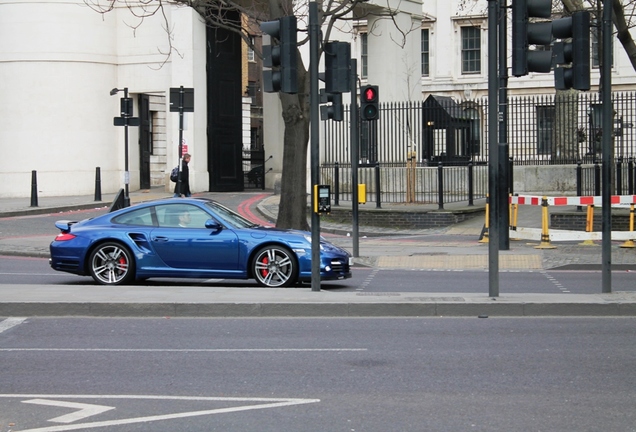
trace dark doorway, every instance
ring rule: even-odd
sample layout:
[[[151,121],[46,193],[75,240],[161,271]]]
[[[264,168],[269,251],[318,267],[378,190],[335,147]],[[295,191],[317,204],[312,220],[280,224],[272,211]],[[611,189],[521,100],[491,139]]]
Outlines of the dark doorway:
[[[235,33],[224,29],[207,27],[207,88],[208,126],[208,164],[210,184],[210,191],[243,191],[244,185],[242,163],[242,109],[241,98],[242,94],[241,47],[241,38]],[[239,23],[240,17],[237,11],[226,11],[224,19]]]
[[[140,93],[139,98],[140,123],[139,134],[140,176],[140,189],[150,189],[151,185],[150,177],[150,156],[152,152],[152,114],[150,111],[150,106],[149,95]]]

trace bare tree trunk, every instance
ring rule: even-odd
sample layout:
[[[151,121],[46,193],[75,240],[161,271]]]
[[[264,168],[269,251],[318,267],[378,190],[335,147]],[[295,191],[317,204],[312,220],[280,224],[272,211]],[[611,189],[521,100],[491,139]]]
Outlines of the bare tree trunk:
[[[307,161],[309,137],[310,116],[309,109],[309,76],[301,61],[298,65],[298,74],[299,91],[297,95],[288,95],[280,92],[285,127],[284,142],[283,163],[281,181],[281,193],[279,211],[276,226],[280,228],[288,228],[308,230],[307,213],[308,200],[307,195]]]
[[[565,159],[570,160],[574,160],[578,159],[578,96],[579,92],[573,89],[571,90],[557,90],[555,96],[555,114],[552,153],[552,161]]]

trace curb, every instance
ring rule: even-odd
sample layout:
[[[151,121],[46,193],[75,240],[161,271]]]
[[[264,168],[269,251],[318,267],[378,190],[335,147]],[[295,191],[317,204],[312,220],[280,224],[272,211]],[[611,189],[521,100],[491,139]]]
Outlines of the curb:
[[[38,316],[121,317],[237,318],[316,317],[366,318],[371,317],[409,317],[414,318],[437,317],[576,317],[581,316],[594,317],[636,317],[636,303],[524,303],[492,303],[484,304],[448,302],[408,303],[254,303],[216,303],[212,304],[190,303],[65,303],[23,302],[8,303],[0,304],[0,316],[5,317]]]

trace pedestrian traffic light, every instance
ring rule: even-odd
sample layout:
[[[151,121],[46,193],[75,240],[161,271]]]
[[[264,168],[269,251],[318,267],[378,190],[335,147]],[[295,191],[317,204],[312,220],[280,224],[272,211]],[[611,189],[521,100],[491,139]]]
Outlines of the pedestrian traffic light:
[[[545,46],[551,44],[552,38],[552,22],[529,22],[530,18],[551,18],[551,0],[513,0],[512,5],[512,74],[517,77],[524,76],[531,72],[550,72],[552,64],[552,54],[550,50],[540,49],[530,49],[531,45]]]
[[[586,11],[578,11],[569,17],[553,20],[553,33],[556,38],[570,40],[557,42],[554,49],[557,66],[555,70],[555,87],[560,90],[565,90],[573,88],[579,90],[590,90],[590,13]]]
[[[327,93],[346,93],[350,91],[351,73],[351,48],[349,43],[336,41],[326,43],[324,48],[325,60],[325,89]]]
[[[278,20],[270,21],[261,23],[260,27],[263,32],[270,36],[270,44],[263,44],[263,67],[270,68],[263,71],[264,92],[280,92],[294,94],[298,92],[297,77],[297,30],[296,17],[292,15],[279,18]]]
[[[378,86],[372,85],[368,85],[361,88],[361,119],[365,121],[373,121],[378,119],[379,115],[379,90]]]
[[[331,119],[335,121],[342,121],[344,118],[344,108],[342,104],[342,93],[329,93],[324,90],[326,89],[320,89],[320,103],[322,104],[331,103],[331,105],[320,105],[320,112],[321,120],[326,120]]]

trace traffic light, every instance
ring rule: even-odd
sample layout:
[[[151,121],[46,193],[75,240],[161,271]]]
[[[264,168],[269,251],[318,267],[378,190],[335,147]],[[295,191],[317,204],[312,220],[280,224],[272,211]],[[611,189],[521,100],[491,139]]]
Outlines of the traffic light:
[[[274,21],[262,22],[260,26],[262,31],[270,36],[270,44],[263,45],[263,66],[271,69],[263,71],[264,92],[281,92],[293,94],[297,93],[298,89],[297,80],[297,31],[296,16],[291,16],[286,16]]]
[[[560,90],[564,90],[572,88],[579,90],[590,90],[590,13],[587,11],[579,11],[569,17],[558,19],[553,21],[553,33],[556,38],[561,39],[571,39],[571,41],[560,41],[556,43],[554,48],[557,66],[555,69],[555,87]]]
[[[344,108],[342,104],[342,93],[329,93],[324,90],[326,89],[320,89],[320,100],[321,104],[330,103],[332,105],[320,105],[320,112],[321,120],[331,119],[335,121],[342,121],[344,118]]]
[[[373,121],[378,119],[379,115],[379,90],[378,86],[372,85],[368,85],[361,88],[361,119],[365,121]]]
[[[336,41],[334,42],[327,42],[324,49],[325,59],[325,88],[328,93],[346,93],[350,91],[351,73],[351,47],[349,43]]]
[[[513,0],[512,5],[512,74],[517,77],[526,75],[530,72],[550,72],[552,64],[552,54],[550,50],[530,50],[530,45],[550,45],[552,40],[552,22],[529,22],[529,18],[551,18],[551,0]]]

